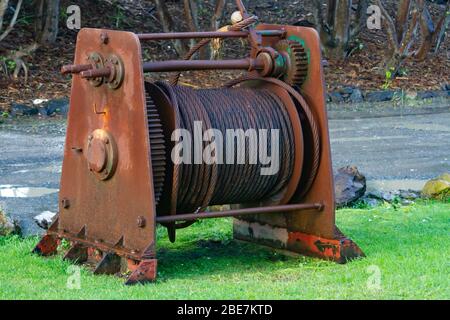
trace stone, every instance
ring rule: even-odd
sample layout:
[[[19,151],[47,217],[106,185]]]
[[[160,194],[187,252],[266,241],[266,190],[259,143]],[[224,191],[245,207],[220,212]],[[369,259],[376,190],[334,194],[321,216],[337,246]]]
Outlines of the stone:
[[[34,217],[34,220],[39,227],[46,230],[48,229],[54,220],[54,219],[56,215],[57,214],[49,211],[45,211],[40,214]]]
[[[426,197],[439,199],[447,196],[450,195],[450,173],[446,173],[438,177],[427,182],[424,187],[422,191],[422,194]]]
[[[0,208],[0,236],[6,236],[14,234],[20,234],[20,229],[17,223],[8,217]]]
[[[413,201],[418,199],[422,196],[420,196],[420,192],[415,191],[411,190],[400,190],[399,193],[399,197],[402,199]]]
[[[38,108],[34,106],[29,106],[24,104],[12,103],[11,106],[11,116],[15,117],[22,116],[28,116],[37,115],[39,112]]]
[[[394,91],[374,91],[376,92],[372,92],[366,93],[365,98],[366,101],[369,102],[381,102],[392,101],[393,97],[394,97],[395,93]]]
[[[366,180],[365,176],[361,174],[355,166],[350,166],[339,169],[335,177],[335,183],[336,205],[339,206],[345,206],[355,202],[362,197],[363,197],[366,191]]]
[[[374,191],[370,193],[367,196],[370,198],[376,199],[388,202],[392,202],[395,199],[396,195],[392,192],[378,191]]]
[[[379,199],[378,199],[370,197],[370,195],[366,195],[360,199],[362,203],[371,208],[373,208],[378,206],[383,202]]]
[[[329,99],[334,103],[342,103],[344,102],[344,98],[343,97],[340,93],[336,92],[332,92],[328,94]]]
[[[407,92],[406,90],[404,97],[409,100],[413,100],[417,99],[418,93],[415,91],[408,90]]]
[[[437,178],[443,180],[444,180],[450,183],[450,173],[446,173],[442,174],[442,175]]]
[[[349,101],[352,103],[360,103],[364,101],[364,98],[362,93],[361,90],[356,88],[356,90],[355,88],[349,98]]]
[[[69,101],[66,97],[61,99],[56,99],[48,101],[45,105],[47,113],[47,116],[57,115],[61,115],[65,116],[68,114],[69,108]]]
[[[344,87],[338,90],[338,91],[341,95],[345,97],[346,96],[348,97],[354,92],[355,88],[351,87]]]

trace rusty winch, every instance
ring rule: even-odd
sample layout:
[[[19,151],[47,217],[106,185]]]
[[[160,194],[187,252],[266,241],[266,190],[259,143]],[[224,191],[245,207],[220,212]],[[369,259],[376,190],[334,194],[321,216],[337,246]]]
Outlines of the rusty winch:
[[[166,226],[171,241],[175,241],[176,230],[187,227],[201,219],[224,217],[234,217],[234,238],[342,263],[364,255],[357,245],[343,235],[335,225],[334,190],[319,37],[314,29],[303,27],[257,24],[257,18],[248,14],[241,1],[237,1],[239,17],[227,31],[150,34],[144,34],[96,29],[83,29],[79,32],[74,65],[63,66],[62,73],[73,74],[72,90],[61,182],[59,216],[33,251],[45,256],[56,253],[61,239],[67,239],[71,245],[64,258],[79,263],[96,262],[96,274],[113,274],[129,269],[128,285],[155,279],[157,266],[156,225]],[[170,39],[200,39],[184,60],[142,62],[141,42]],[[229,60],[190,60],[198,50],[213,39],[246,38],[251,46],[248,58]],[[244,70],[246,74],[216,89],[196,89],[178,84],[179,72],[191,70],[217,70],[221,69]],[[268,163],[257,157],[257,152],[250,147],[258,138],[252,132],[265,133],[266,140],[270,140],[271,132],[278,132],[277,139],[267,144],[263,153],[279,155],[275,172],[267,173]],[[144,73],[177,72],[170,82],[144,82]],[[195,152],[196,148],[209,153],[215,161],[207,161]],[[213,211],[211,206],[231,205],[229,210]],[[190,147],[195,151],[177,149],[180,145]],[[232,146],[221,153],[219,146]],[[197,134],[204,139],[187,139]],[[179,156],[183,161],[174,161],[174,154]],[[240,142],[237,133],[245,133]]]

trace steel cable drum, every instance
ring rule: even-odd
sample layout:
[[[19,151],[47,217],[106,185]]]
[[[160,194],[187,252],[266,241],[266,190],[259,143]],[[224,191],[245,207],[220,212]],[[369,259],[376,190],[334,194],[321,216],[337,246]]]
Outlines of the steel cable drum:
[[[174,144],[170,137],[174,129],[182,129],[189,133],[191,137],[195,137],[195,123],[200,122],[202,126],[201,135],[211,139],[202,142],[201,147],[202,152],[216,137],[207,136],[210,129],[215,129],[223,137],[223,162],[208,164],[202,160],[200,164],[194,164],[194,152],[190,152],[190,163],[175,164],[171,161],[167,161],[165,185],[157,190],[164,190],[158,215],[203,211],[206,207],[214,205],[235,204],[252,205],[262,203],[274,205],[287,203],[298,186],[303,158],[303,145],[300,120],[290,95],[278,88],[274,90],[268,86],[259,88],[195,89],[184,86],[174,86],[161,82],[156,84],[164,93],[164,98],[156,94],[155,85],[147,84],[147,92],[153,99],[161,118],[162,125],[165,129],[166,158],[170,159]],[[246,136],[245,146],[239,145],[235,140],[233,151],[228,150],[230,138],[227,134],[227,130],[246,132],[249,128],[259,133],[267,129],[265,137],[258,136],[258,150],[249,150],[251,136]],[[260,151],[261,143],[267,143],[266,155],[273,155],[279,158],[279,170],[271,175],[262,175],[260,171],[270,165],[262,163],[260,157],[254,152]],[[153,170],[158,169],[158,180],[161,174],[160,163],[153,161]],[[273,129],[278,130],[279,140],[271,141]],[[245,155],[244,164],[238,164],[238,154]],[[194,150],[194,138],[190,142],[191,150]],[[232,163],[226,163],[226,158],[233,159]],[[278,149],[273,144],[278,142]],[[212,155],[217,156],[214,151]]]

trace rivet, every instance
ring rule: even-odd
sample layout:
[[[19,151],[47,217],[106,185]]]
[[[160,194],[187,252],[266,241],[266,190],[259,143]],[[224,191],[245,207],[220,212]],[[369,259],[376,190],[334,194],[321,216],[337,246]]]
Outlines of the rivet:
[[[143,216],[139,216],[137,219],[137,224],[139,228],[144,228],[146,225],[146,220]]]
[[[101,42],[104,44],[108,44],[109,40],[109,37],[107,33],[106,32],[102,32],[100,36]]]
[[[70,203],[69,199],[65,198],[61,200],[62,207],[65,209],[68,209],[70,207]]]

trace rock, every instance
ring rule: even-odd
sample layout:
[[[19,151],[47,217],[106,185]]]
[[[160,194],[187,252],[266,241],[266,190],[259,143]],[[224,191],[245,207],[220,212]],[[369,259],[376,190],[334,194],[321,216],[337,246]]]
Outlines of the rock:
[[[57,214],[49,211],[45,211],[40,214],[34,217],[34,220],[39,227],[46,230],[49,228],[53,221],[56,215]]]
[[[431,180],[426,183],[422,191],[422,193],[425,197],[432,198],[440,199],[449,195],[450,195],[450,173],[446,173],[442,175],[441,176]]]
[[[421,91],[417,93],[417,98],[420,99],[428,99],[435,98],[436,96],[434,92],[432,91]]]
[[[444,180],[450,183],[450,173],[446,173],[442,174],[442,175],[437,178],[443,180]]]
[[[352,103],[360,103],[364,101],[363,95],[361,91],[362,90],[356,89],[355,88],[349,98],[349,101]]]
[[[14,234],[20,234],[20,227],[19,227],[17,222],[14,221],[8,217],[6,215],[0,208],[0,236],[6,236]]]
[[[374,191],[370,193],[367,196],[370,198],[376,199],[388,202],[392,202],[395,199],[396,195],[392,192],[378,191]]]
[[[336,92],[332,92],[328,94],[329,99],[334,103],[342,103],[344,102],[344,98],[343,97],[340,93]]]
[[[47,117],[48,115],[48,111],[46,107],[47,106],[43,106],[41,105],[38,109],[38,114],[43,117]]]
[[[399,192],[399,196],[401,199],[413,201],[418,199],[421,197],[420,192],[415,191],[411,190],[400,190]]]
[[[352,87],[344,87],[338,90],[338,91],[341,95],[345,97],[349,97],[353,92],[355,89]]]
[[[67,115],[69,110],[69,101],[66,97],[61,99],[57,99],[51,100],[46,103],[47,116],[58,115]]]
[[[23,104],[12,103],[11,106],[11,116],[15,117],[20,116],[28,116],[37,115],[39,112],[38,108],[34,106],[30,106]]]
[[[363,203],[369,207],[373,208],[379,206],[382,202],[381,200],[374,198],[373,198],[368,195],[367,195],[362,198],[361,199],[362,203]]]
[[[421,99],[429,99],[443,97],[447,97],[449,93],[448,91],[442,90],[440,91],[428,91],[418,92],[418,98]]]
[[[49,101],[48,99],[35,99],[32,101],[34,105],[38,106]]]
[[[404,97],[409,100],[413,100],[417,99],[418,93],[415,91],[408,90],[407,92],[406,90]]]
[[[372,92],[366,93],[365,98],[367,102],[381,102],[390,101],[393,99],[395,92],[393,91],[374,91],[376,92]]]
[[[348,205],[354,202],[359,199],[365,194],[366,190],[366,180],[365,176],[361,174],[355,166],[350,166],[339,169],[335,177],[335,186],[336,202],[337,206],[343,206]]]

